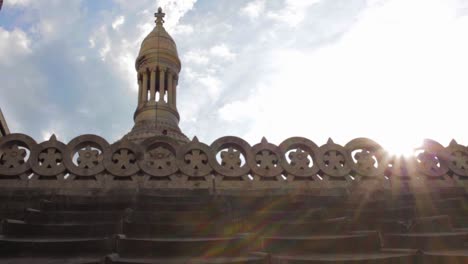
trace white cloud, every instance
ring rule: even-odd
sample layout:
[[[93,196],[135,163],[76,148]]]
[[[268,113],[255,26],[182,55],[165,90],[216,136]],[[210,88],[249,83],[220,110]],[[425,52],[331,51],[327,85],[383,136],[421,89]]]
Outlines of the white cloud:
[[[217,100],[220,94],[221,90],[221,84],[220,80],[212,76],[203,76],[198,79],[198,82],[202,85],[203,89],[201,89],[201,90],[206,92],[206,96],[207,94],[211,100]]]
[[[194,30],[192,26],[190,25],[184,25],[180,24],[176,26],[173,31],[172,34],[177,35],[188,35],[194,32]]]
[[[24,31],[17,29],[11,30],[13,31],[8,31],[0,27],[0,63],[7,64],[14,63],[15,56],[29,54],[31,51],[30,44],[30,40]]]
[[[215,56],[229,61],[233,60],[235,58],[236,54],[233,53],[225,43],[213,46],[210,50],[210,53]]]
[[[117,29],[125,23],[125,17],[121,15],[122,16],[117,17],[112,24],[112,28],[115,30],[119,30]]]
[[[157,0],[157,6],[163,7],[163,11],[167,14],[165,19],[166,23],[165,26],[168,30],[172,31],[176,26],[179,22],[180,18],[184,16],[186,13],[192,9],[197,0]]]
[[[241,14],[249,17],[252,19],[258,18],[264,11],[265,9],[265,0],[256,0],[246,4],[241,10]]]
[[[373,138],[391,150],[406,153],[408,148],[415,147],[425,137],[436,138],[446,145],[452,137],[463,137],[462,133],[446,128],[459,122],[456,113],[464,112],[464,97],[459,95],[468,87],[468,76],[463,72],[468,66],[468,35],[468,17],[457,14],[457,7],[445,1],[409,1],[396,0],[372,5],[360,15],[356,24],[338,42],[314,49],[280,48],[272,49],[266,59],[257,63],[259,69],[267,69],[268,74],[258,75],[253,92],[243,99],[227,102],[218,112],[221,120],[235,123],[241,120],[249,120],[250,127],[244,136],[251,140],[257,140],[265,133],[276,142],[293,135],[304,135],[323,142],[330,136],[343,144],[354,137],[365,136]],[[280,124],[282,129],[275,129]]]
[[[271,11],[267,13],[267,17],[294,27],[300,23],[306,18],[307,10],[309,7],[323,0],[286,0],[284,7],[279,9],[280,10]]]
[[[28,5],[32,2],[34,1],[28,0],[6,0],[5,2],[4,0],[4,5],[6,6],[10,5],[8,6],[24,6]]]
[[[183,61],[186,63],[192,63],[200,65],[206,65],[209,63],[209,59],[203,52],[199,51],[188,51],[190,52],[186,52],[183,56]]]

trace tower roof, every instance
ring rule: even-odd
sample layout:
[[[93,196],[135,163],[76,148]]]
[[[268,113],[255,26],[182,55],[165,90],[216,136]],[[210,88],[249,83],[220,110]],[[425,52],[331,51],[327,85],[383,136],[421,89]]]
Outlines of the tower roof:
[[[171,64],[180,71],[181,65],[180,60],[178,55],[176,43],[163,26],[165,13],[163,13],[161,8],[158,8],[158,12],[155,15],[156,19],[155,21],[156,25],[152,31],[146,36],[141,45],[141,46],[136,64],[137,71],[141,64],[150,59],[154,59],[164,61]]]

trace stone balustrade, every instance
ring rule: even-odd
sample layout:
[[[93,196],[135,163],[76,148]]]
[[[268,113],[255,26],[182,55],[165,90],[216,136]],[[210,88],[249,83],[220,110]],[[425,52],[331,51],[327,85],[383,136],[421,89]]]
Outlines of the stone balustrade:
[[[217,190],[282,189],[307,191],[311,190],[320,191],[336,188],[357,188],[361,186],[376,188],[425,188],[429,185],[439,187],[468,187],[468,148],[453,141],[446,147],[432,140],[426,140],[423,145],[415,150],[415,155],[410,157],[392,157],[377,143],[369,139],[361,138],[354,139],[343,146],[336,144],[330,139],[326,144],[319,146],[306,138],[296,137],[287,139],[277,146],[264,139],[259,143],[252,146],[241,138],[229,136],[217,139],[210,145],[198,141],[196,137],[189,143],[182,145],[165,136],[152,138],[138,145],[128,141],[121,141],[111,144],[101,137],[94,135],[80,135],[66,144],[59,141],[54,136],[39,144],[29,136],[22,134],[11,134],[0,138],[0,183],[1,187],[88,188],[197,188]]]

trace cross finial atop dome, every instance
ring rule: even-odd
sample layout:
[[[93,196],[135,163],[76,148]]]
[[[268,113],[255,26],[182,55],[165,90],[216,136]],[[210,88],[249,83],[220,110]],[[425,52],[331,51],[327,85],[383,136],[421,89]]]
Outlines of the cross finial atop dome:
[[[165,14],[165,13],[162,12],[162,8],[160,6],[157,11],[158,12],[153,15],[157,18],[156,19],[155,21],[157,26],[163,26],[161,25],[165,22],[163,18],[164,18]]]

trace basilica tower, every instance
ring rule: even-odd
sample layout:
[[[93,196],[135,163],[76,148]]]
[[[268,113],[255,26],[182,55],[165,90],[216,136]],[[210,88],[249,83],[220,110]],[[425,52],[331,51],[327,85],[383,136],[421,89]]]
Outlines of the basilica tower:
[[[182,133],[178,125],[180,117],[177,108],[177,87],[181,65],[175,42],[165,29],[163,25],[165,15],[160,7],[155,15],[156,19],[156,26],[143,41],[135,64],[139,89],[138,94],[138,104],[134,116],[135,124],[131,132],[124,137],[129,140],[139,143],[148,138],[161,135],[170,137],[181,143],[188,142],[188,138]]]

